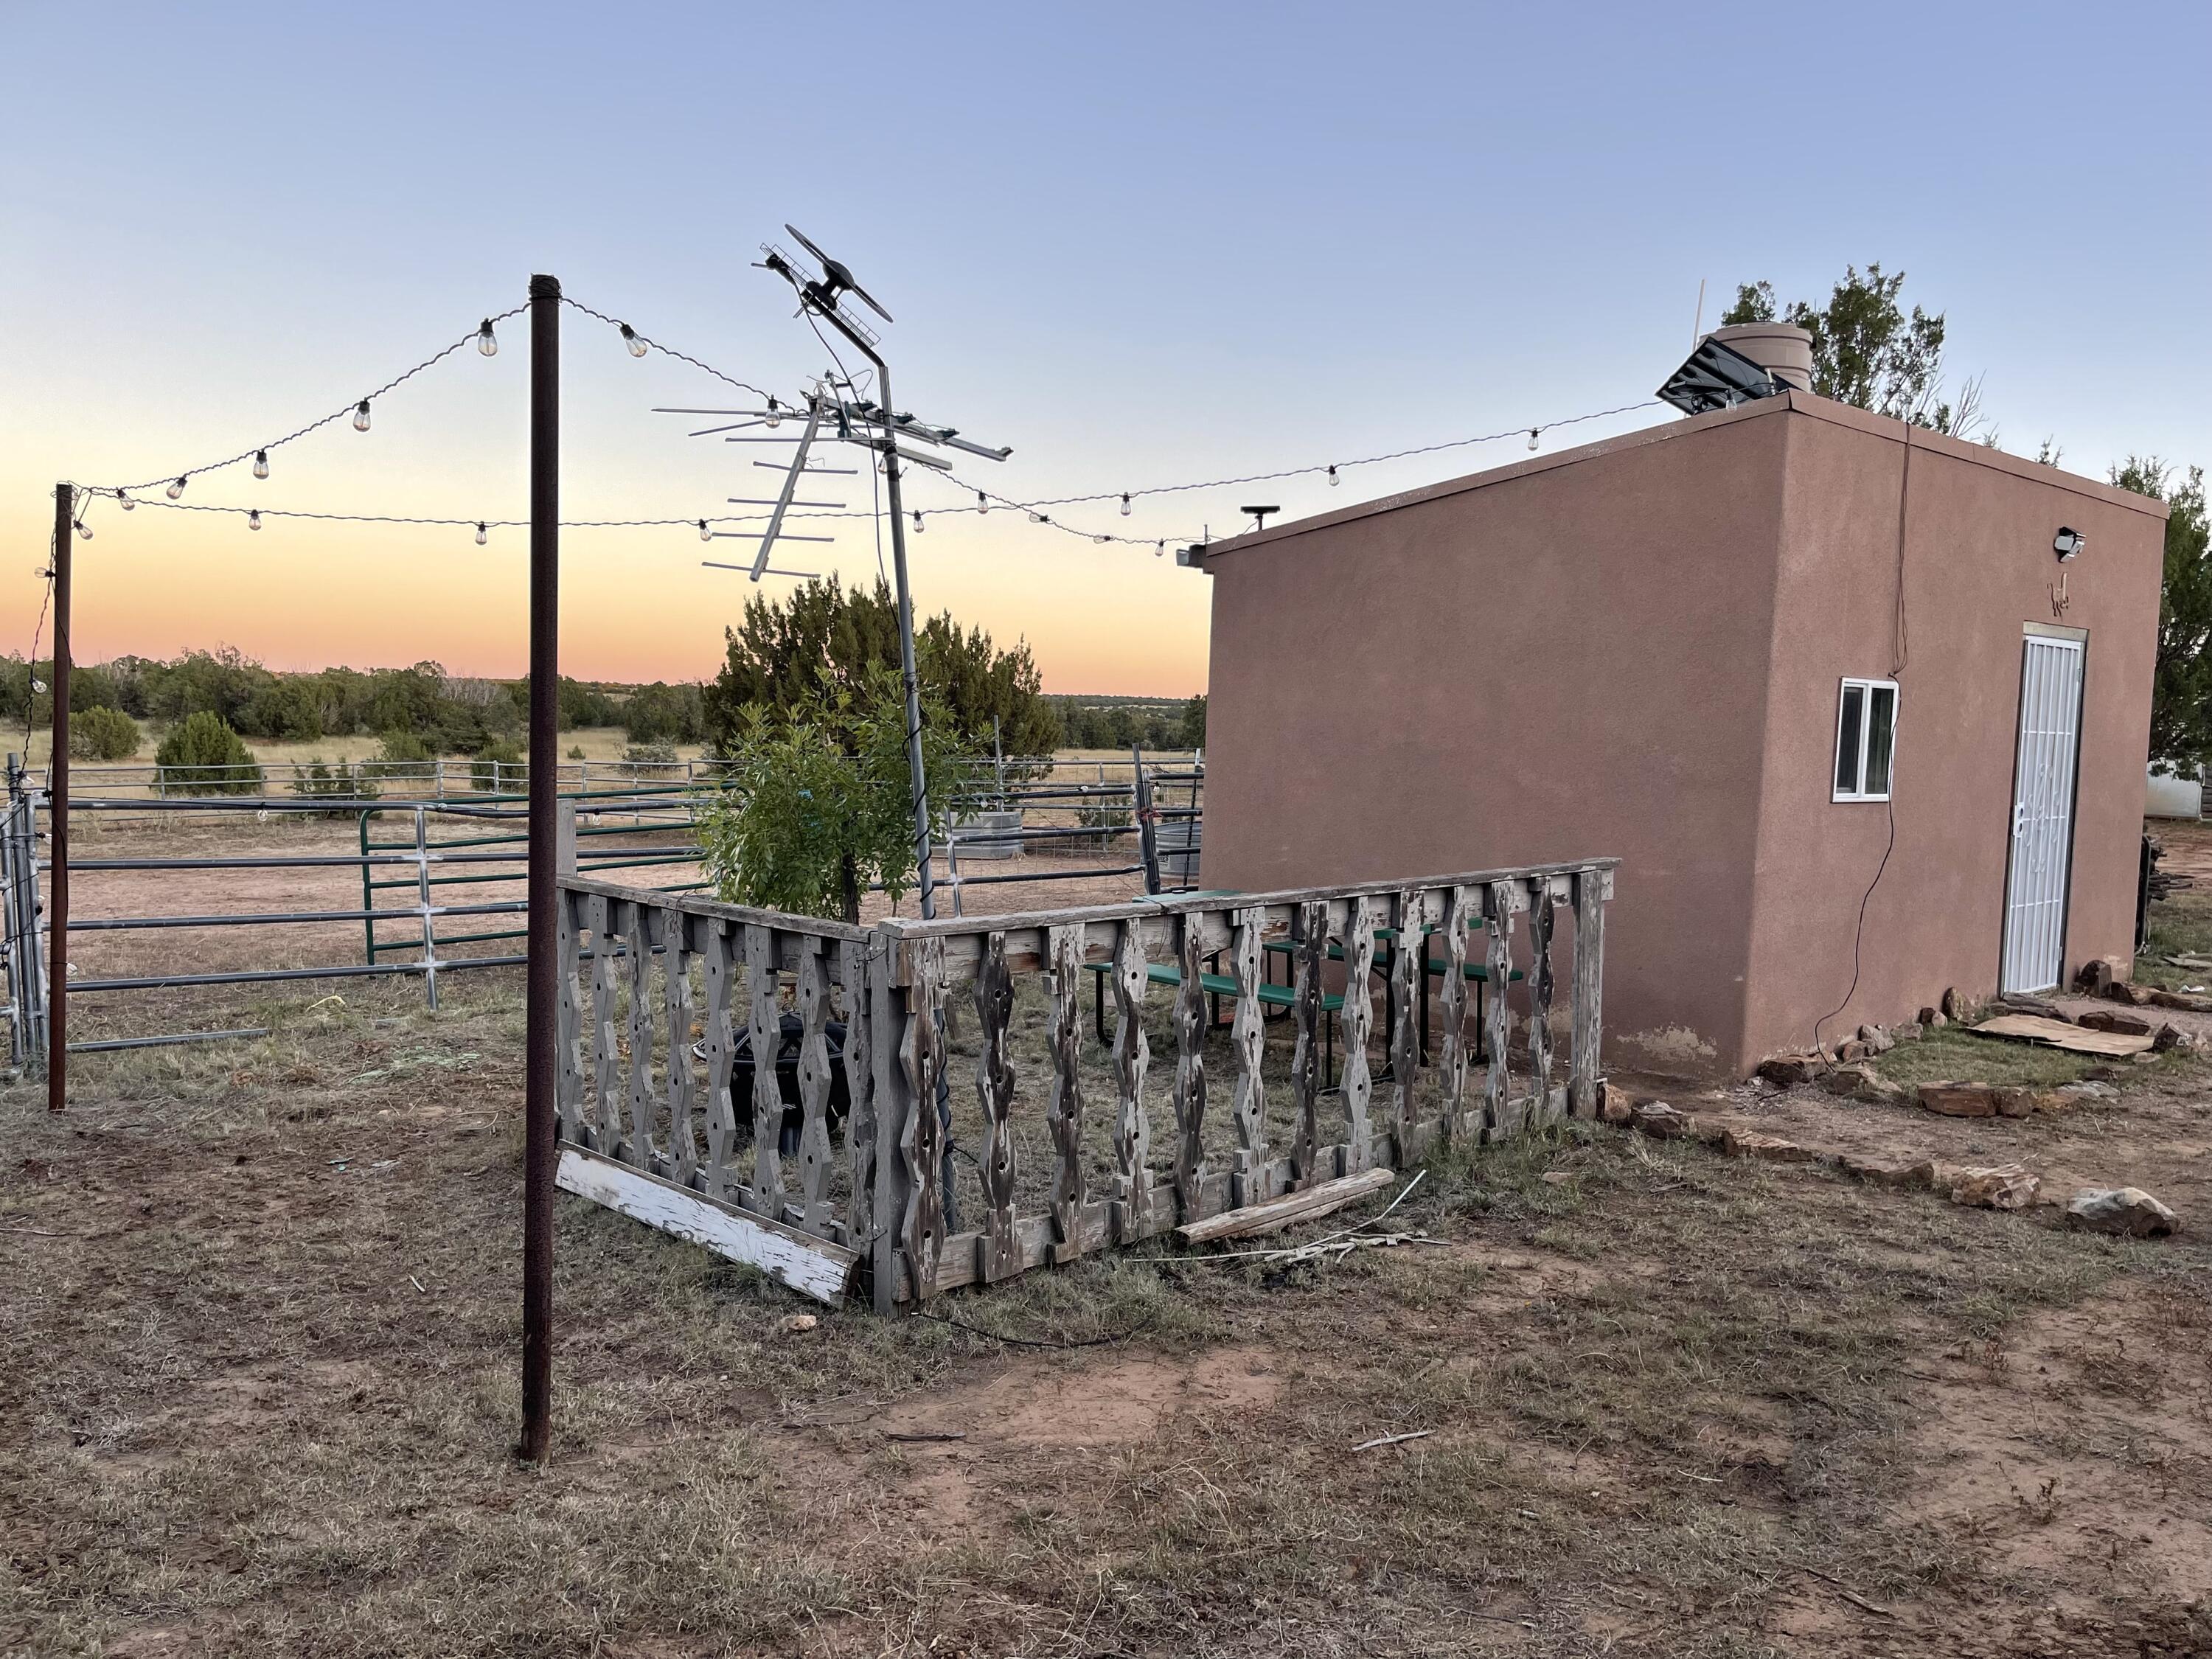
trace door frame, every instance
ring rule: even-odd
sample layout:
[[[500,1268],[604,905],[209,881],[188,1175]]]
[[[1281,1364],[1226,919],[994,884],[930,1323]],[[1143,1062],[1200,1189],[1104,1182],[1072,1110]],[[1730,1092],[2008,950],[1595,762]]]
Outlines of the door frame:
[[[2019,801],[2021,728],[2023,720],[2028,642],[2038,638],[2072,643],[2077,647],[2081,666],[2072,763],[2071,790],[2068,805],[2068,836],[2062,879],[2057,989],[2065,988],[2071,916],[2072,877],[2077,839],[2081,751],[2087,710],[2089,634],[2087,629],[2033,622],[2023,623],[2013,720],[2014,743],[2005,817],[2005,876],[2001,893],[1996,983],[2000,995],[2003,994],[2007,943],[2010,927],[2013,865],[2019,841],[2012,833],[2013,816]]]

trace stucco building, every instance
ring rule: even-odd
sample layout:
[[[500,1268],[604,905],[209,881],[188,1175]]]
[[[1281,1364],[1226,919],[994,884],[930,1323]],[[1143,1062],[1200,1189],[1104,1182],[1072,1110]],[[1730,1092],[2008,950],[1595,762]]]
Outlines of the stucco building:
[[[1953,984],[1973,993],[2050,988],[2088,958],[2131,952],[2165,508],[2158,501],[1788,388],[1712,412],[1219,542],[1191,559],[1212,579],[1211,695],[1201,878],[1207,886],[1261,889],[1618,854],[1606,963],[1607,1059],[1614,1066],[1698,1076],[1742,1072],[1772,1053],[1911,1015]]]

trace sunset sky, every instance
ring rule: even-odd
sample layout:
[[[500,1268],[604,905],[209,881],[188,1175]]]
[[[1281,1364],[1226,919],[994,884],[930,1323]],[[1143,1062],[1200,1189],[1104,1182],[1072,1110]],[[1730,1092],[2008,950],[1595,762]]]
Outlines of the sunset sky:
[[[28,648],[54,480],[133,484],[249,448],[340,407],[521,300],[532,271],[557,274],[572,297],[787,398],[828,365],[779,281],[750,264],[789,219],[846,261],[898,319],[884,331],[900,406],[1016,452],[1005,465],[963,460],[961,475],[1022,499],[1156,486],[1331,462],[1562,418],[1646,398],[1689,346],[1701,278],[1708,325],[1743,279],[1818,298],[1848,261],[1905,268],[1908,298],[1949,312],[1951,374],[1980,373],[2007,449],[2056,438],[2069,468],[2097,475],[2130,451],[2211,462],[2212,292],[2212,26],[2198,7],[1853,7],[1848,29],[1814,9],[1416,5],[483,6],[10,3],[0,8],[0,651]],[[229,642],[279,668],[437,659],[456,672],[514,674],[524,661],[524,532],[319,524],[143,508],[126,516],[106,500],[77,550],[79,659]],[[921,479],[916,603],[1032,642],[1051,690],[1187,694],[1206,684],[1207,579],[1138,550],[1058,533]],[[368,435],[343,421],[275,453],[265,483],[240,465],[192,482],[185,503],[471,520],[526,516],[526,327],[515,318],[489,361],[466,349],[378,403]],[[736,394],[665,357],[633,362],[611,329],[565,315],[564,516],[694,519],[773,489],[768,448],[696,439],[654,404],[718,405]],[[749,586],[698,561],[747,558],[750,544],[680,530],[574,531],[564,537],[564,667],[629,680],[708,675]],[[1081,529],[1179,540],[1233,532],[1247,501],[1310,511],[1517,459],[1519,437],[1481,447],[1303,478],[1065,510]],[[865,519],[776,561],[872,577],[876,543]],[[1557,447],[1656,422],[1648,409],[1546,439]],[[836,481],[865,508],[868,477]]]

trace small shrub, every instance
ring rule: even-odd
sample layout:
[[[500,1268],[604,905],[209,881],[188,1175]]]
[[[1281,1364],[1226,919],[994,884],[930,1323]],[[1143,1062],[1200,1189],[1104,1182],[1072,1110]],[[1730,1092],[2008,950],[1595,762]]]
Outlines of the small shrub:
[[[89,708],[72,716],[68,746],[71,758],[109,762],[125,760],[136,753],[141,738],[138,726],[129,715],[117,708]]]
[[[172,727],[158,748],[159,787],[163,794],[240,794],[258,793],[263,786],[263,774],[254,757],[233,728],[215,712],[201,709]]]
[[[394,728],[381,736],[378,757],[362,767],[362,775],[370,778],[424,781],[433,775],[437,756],[427,741],[408,730]]]
[[[503,740],[495,740],[486,744],[481,752],[471,761],[471,788],[477,793],[519,793],[527,788],[527,769],[524,755],[515,744]]]
[[[585,752],[580,745],[573,745],[568,753],[568,759],[576,761],[583,761],[586,759]]]
[[[372,799],[379,798],[381,791],[366,765],[357,768],[349,767],[342,760],[334,766],[326,765],[319,756],[312,757],[290,786],[295,794],[312,799]],[[326,817],[349,817],[356,809],[341,808],[319,814]]]

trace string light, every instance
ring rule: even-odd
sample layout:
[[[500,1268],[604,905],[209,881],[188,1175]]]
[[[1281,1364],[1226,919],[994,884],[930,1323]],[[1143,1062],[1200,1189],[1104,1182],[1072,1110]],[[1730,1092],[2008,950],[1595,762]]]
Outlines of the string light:
[[[1121,495],[1120,508],[1121,515],[1126,517],[1130,516],[1132,513],[1131,496],[1127,491]]]
[[[489,538],[487,524],[480,520],[476,526],[475,535],[475,544],[480,547],[488,544]]]
[[[258,509],[249,510],[247,520],[247,526],[249,530],[258,532],[262,528],[261,515]]]
[[[266,480],[270,475],[270,467],[265,450],[258,450],[255,454],[252,471],[254,477],[258,480]]]
[[[989,510],[988,499],[983,491],[975,491],[977,502],[976,510],[979,515],[988,514]]]
[[[714,533],[710,529],[706,520],[701,519],[697,523],[700,538],[702,542],[710,542],[714,538]]]
[[[1154,557],[1159,557],[1164,556],[1164,540],[1156,541],[1154,550]]]
[[[915,530],[919,535],[923,530],[924,526],[922,511],[917,509],[913,514]]]
[[[369,400],[364,397],[357,404],[354,413],[352,424],[356,431],[365,433],[370,430],[371,418]]]
[[[122,511],[128,512],[135,509],[137,502],[119,488],[114,491]]]
[[[499,348],[492,319],[487,316],[483,321],[477,337],[477,345],[480,355],[488,357],[495,356]]]
[[[1528,434],[1528,449],[1531,452],[1536,452],[1540,447],[1540,428],[1531,428]]]
[[[175,501],[180,498],[185,490],[186,481],[185,477],[180,475],[167,488],[166,494],[169,500]]]
[[[74,528],[81,539],[88,540],[92,538],[94,532],[80,516],[74,520]]]
[[[781,423],[781,407],[775,396],[771,395],[766,398],[765,425],[770,430],[777,428]]]
[[[647,341],[635,332],[632,327],[625,322],[618,325],[620,333],[631,356],[635,358],[643,358],[650,349]]]
[[[1335,465],[1330,465],[1327,469],[1328,483],[1332,487],[1341,486],[1341,478]]]

